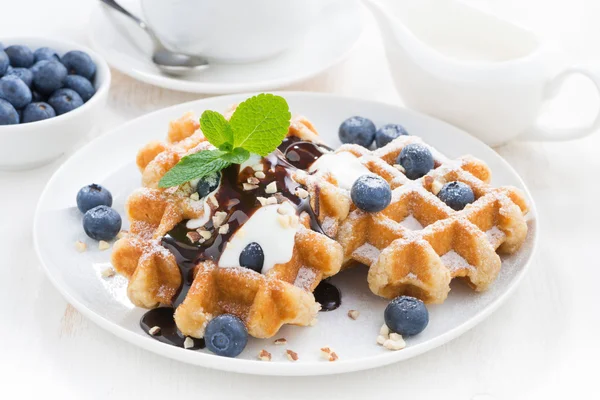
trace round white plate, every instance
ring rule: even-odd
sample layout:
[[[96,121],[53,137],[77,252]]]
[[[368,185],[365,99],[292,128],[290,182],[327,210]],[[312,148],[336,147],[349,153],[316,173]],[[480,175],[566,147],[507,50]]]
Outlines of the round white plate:
[[[282,87],[306,80],[337,64],[348,56],[361,35],[363,27],[362,14],[363,10],[356,0],[333,2],[325,8],[316,21],[306,21],[312,26],[301,41],[292,48],[275,57],[259,62],[244,64],[216,64],[194,76],[179,78],[171,77],[163,74],[150,62],[151,43],[144,33],[133,23],[98,2],[91,15],[89,34],[92,47],[105,58],[110,65],[135,79],[164,88],[195,93],[222,94],[250,91],[264,91]],[[122,1],[126,8],[141,16],[138,0]]]
[[[324,375],[371,368],[406,359],[434,348],[458,336],[481,321],[501,304],[515,288],[525,272],[534,251],[537,233],[537,222],[534,205],[522,181],[510,165],[483,143],[456,128],[438,120],[404,109],[384,104],[323,94],[282,92],[293,112],[307,116],[315,125],[325,140],[334,146],[338,146],[337,131],[340,122],[352,115],[362,115],[371,119],[378,125],[386,123],[402,123],[411,134],[417,135],[450,157],[471,154],[487,162],[493,172],[493,185],[514,185],[526,191],[531,208],[528,220],[530,230],[526,242],[517,254],[503,258],[503,267],[497,280],[487,292],[477,294],[460,282],[454,282],[448,300],[442,305],[430,306],[430,324],[424,332],[407,340],[407,348],[393,353],[377,345],[375,340],[383,320],[383,311],[387,302],[371,293],[366,282],[366,268],[359,267],[345,271],[331,279],[342,291],[342,306],[335,311],[319,313],[319,323],[313,327],[285,326],[276,337],[287,337],[287,346],[274,346],[271,340],[252,339],[240,357],[233,359],[216,356],[206,351],[191,351],[161,343],[147,336],[139,326],[139,320],[145,310],[134,307],[126,297],[126,280],[120,276],[104,279],[100,273],[109,266],[110,251],[99,251],[97,243],[87,238],[81,226],[81,216],[74,204],[76,193],[83,186],[92,182],[102,184],[112,191],[115,208],[124,216],[124,203],[129,193],[140,185],[140,175],[135,164],[136,151],[148,141],[165,137],[169,121],[191,110],[199,115],[206,109],[221,111],[231,104],[242,101],[250,95],[237,95],[206,99],[183,104],[158,111],[134,120],[98,138],[80,150],[62,165],[49,182],[41,196],[34,220],[35,247],[49,278],[70,303],[90,319],[116,335],[134,344],[162,355],[188,363],[237,372],[271,375]],[[327,362],[319,359],[319,348],[330,345],[341,358],[336,362]],[[263,347],[273,354],[272,362],[257,361],[257,355]],[[292,364],[283,354],[286,348],[296,351],[300,359]],[[78,239],[88,243],[88,252],[77,253],[74,244]],[[351,309],[359,310],[360,317],[352,321],[346,314]]]

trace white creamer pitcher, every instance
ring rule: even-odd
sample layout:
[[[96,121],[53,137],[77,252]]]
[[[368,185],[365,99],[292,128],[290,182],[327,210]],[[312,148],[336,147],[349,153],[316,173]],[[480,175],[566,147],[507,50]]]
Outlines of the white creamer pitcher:
[[[600,69],[592,66],[564,66],[560,52],[543,42],[530,31],[454,0],[396,0],[386,7],[373,0],[363,0],[378,22],[384,41],[390,68],[397,90],[408,107],[442,119],[464,129],[490,145],[497,145],[517,137],[535,140],[564,140],[582,137],[600,128],[600,111],[590,126],[564,129],[547,129],[537,123],[543,104],[557,94],[566,77],[572,74],[582,74],[588,77],[600,92]]]

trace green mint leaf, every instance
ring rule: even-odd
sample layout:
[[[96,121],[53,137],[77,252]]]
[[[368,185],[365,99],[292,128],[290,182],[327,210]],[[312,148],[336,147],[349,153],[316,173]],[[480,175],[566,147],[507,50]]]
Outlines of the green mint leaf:
[[[285,137],[289,128],[291,116],[287,102],[284,98],[270,94],[259,94],[239,104],[229,122],[233,132],[233,142],[234,148],[242,147],[250,152],[265,156],[275,150],[281,143]]]
[[[163,188],[176,186],[197,178],[201,178],[215,172],[217,172],[229,166],[231,163],[222,158],[228,153],[218,150],[206,150],[183,157],[176,165],[163,176],[159,182],[159,187]]]
[[[241,164],[250,158],[250,153],[246,150],[242,148],[236,148],[230,152],[222,156],[222,159],[232,164]]]
[[[201,130],[209,142],[218,148],[224,144],[233,144],[233,131],[228,121],[218,112],[208,110],[203,112],[200,121]]]

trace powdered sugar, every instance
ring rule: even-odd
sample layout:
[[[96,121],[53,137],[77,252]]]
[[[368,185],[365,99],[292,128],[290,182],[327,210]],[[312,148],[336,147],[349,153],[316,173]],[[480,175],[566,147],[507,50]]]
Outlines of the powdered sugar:
[[[400,222],[400,225],[410,230],[421,230],[423,229],[423,225],[411,214],[409,214],[404,220]]]
[[[488,240],[492,245],[492,246],[497,247],[501,244],[505,237],[505,234],[496,226],[492,227],[492,228],[485,232]]]
[[[368,243],[365,244],[356,249],[353,254],[355,257],[365,260],[369,260],[371,264],[375,262],[378,258],[380,254],[380,250]]]
[[[294,282],[294,286],[301,288],[305,290],[309,290],[311,286],[315,279],[316,275],[315,271],[309,268],[303,266],[299,269],[298,273]]]
[[[473,270],[476,268],[470,264],[461,256],[453,250],[452,250],[441,256],[441,260],[444,265],[451,271],[456,271],[462,269],[468,269]]]

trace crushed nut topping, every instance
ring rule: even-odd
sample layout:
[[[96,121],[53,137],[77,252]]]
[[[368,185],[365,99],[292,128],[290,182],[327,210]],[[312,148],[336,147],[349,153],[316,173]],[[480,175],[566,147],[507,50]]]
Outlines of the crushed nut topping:
[[[266,177],[265,173],[261,171],[256,171],[258,172],[255,172],[254,176],[259,179],[265,179]]]
[[[201,236],[197,231],[191,231],[187,233],[186,236],[192,243],[198,242],[200,240]]]
[[[218,208],[219,206],[218,200],[217,200],[215,195],[213,194],[214,195],[210,195],[207,200],[208,200],[208,202],[212,204],[215,208]]]
[[[267,200],[266,204],[269,205],[279,204],[278,203],[278,201],[276,197],[269,197]]]
[[[335,361],[339,359],[338,355],[330,348],[329,347],[325,347],[320,349],[322,358],[323,358],[331,362]]]
[[[194,340],[190,337],[189,336],[185,338],[183,345],[185,349],[188,349],[194,347]]]
[[[269,194],[273,194],[277,192],[277,183],[274,181],[266,185],[265,192]]]
[[[226,213],[222,211],[219,211],[215,213],[215,214],[212,218],[213,224],[215,228],[217,228],[221,226],[225,221],[227,217],[227,213]]]
[[[299,198],[304,199],[308,197],[309,193],[304,189],[300,187],[299,187],[297,188],[296,189],[296,194]]]
[[[249,184],[258,185],[260,182],[258,178],[254,177],[249,177],[247,180],[247,181]]]
[[[196,192],[195,192],[191,194],[190,197],[191,200],[198,201],[200,198],[198,193]]]
[[[382,335],[378,335],[376,341],[377,344],[381,345],[385,344],[384,343],[387,339]]]
[[[229,231],[229,224],[223,224],[219,229],[219,234],[227,234]]]
[[[258,196],[257,199],[260,203],[262,207],[263,206],[267,205],[268,198],[267,200],[267,198]]]
[[[258,185],[246,183],[243,183],[243,190],[248,191],[254,190],[258,188]]]
[[[359,317],[360,313],[358,310],[349,310],[348,313],[348,317],[349,317],[354,320],[355,320]]]
[[[264,169],[264,165],[261,163],[260,163],[253,165],[252,168],[254,171],[263,171]]]
[[[287,358],[291,361],[297,361],[299,358],[297,353],[289,349],[287,349],[286,352]]]
[[[98,244],[98,246],[99,250],[103,251],[109,249],[111,245],[107,242],[108,241],[100,240]]]
[[[161,332],[161,328],[158,326],[152,326],[154,327],[150,328],[148,332],[153,336],[159,335]]]
[[[383,347],[389,350],[400,350],[406,347],[406,344],[403,339],[396,341],[389,339],[383,343]]]
[[[87,249],[87,244],[81,241],[76,241],[75,244],[75,246],[78,252],[85,252]]]
[[[105,278],[109,278],[115,276],[116,272],[115,272],[114,268],[110,267],[106,267],[101,273],[102,277]]]
[[[275,342],[272,342],[276,345],[282,345],[287,343],[287,342],[286,338],[279,338],[273,341]]]
[[[204,239],[207,240],[208,238],[209,240],[212,235],[212,233],[211,232],[206,230],[198,229],[197,231],[200,236]]]
[[[381,327],[379,334],[377,338],[377,344],[381,345],[385,348],[389,350],[400,350],[406,347],[406,343],[405,342],[400,334],[394,332],[390,332],[390,331],[386,324]]]
[[[261,361],[271,361],[272,356],[270,355],[272,354],[263,349],[259,352],[258,357]]]
[[[442,182],[436,179],[436,180],[433,181],[431,185],[431,189],[433,194],[436,195],[440,192],[444,185]]]

